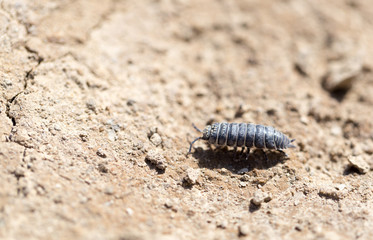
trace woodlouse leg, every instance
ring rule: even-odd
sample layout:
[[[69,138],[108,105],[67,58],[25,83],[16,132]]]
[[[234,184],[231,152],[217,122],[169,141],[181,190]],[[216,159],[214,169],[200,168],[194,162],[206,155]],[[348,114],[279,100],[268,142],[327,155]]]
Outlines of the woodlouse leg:
[[[234,157],[232,158],[236,159],[237,155],[237,147],[234,147]]]
[[[243,153],[245,149],[245,147],[242,147],[240,154],[241,155],[243,155]]]
[[[239,159],[241,160],[243,155],[243,153],[245,149],[245,147],[242,147],[239,155]]]
[[[250,152],[250,148],[247,148],[246,155],[246,162],[248,160]],[[245,149],[244,147],[243,150]]]
[[[282,150],[277,150],[280,152],[285,155],[286,158],[289,158],[288,154]]]
[[[265,151],[262,149],[262,151],[264,155],[266,161],[268,162],[268,157]]]

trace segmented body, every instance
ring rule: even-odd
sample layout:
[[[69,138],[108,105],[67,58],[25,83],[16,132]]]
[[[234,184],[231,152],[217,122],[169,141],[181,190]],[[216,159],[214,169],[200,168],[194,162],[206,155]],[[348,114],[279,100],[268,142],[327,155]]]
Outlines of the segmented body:
[[[295,146],[291,144],[295,139],[290,140],[286,135],[277,130],[270,126],[266,126],[258,124],[248,123],[214,123],[214,124],[206,126],[203,131],[194,126],[197,130],[203,133],[203,136],[195,139],[190,145],[189,152],[191,151],[191,148],[194,142],[200,139],[207,140],[211,144],[218,146],[230,146],[235,148],[240,147],[249,149],[254,147],[260,149],[267,149],[282,150],[288,148],[294,148]]]
[[[288,137],[282,133],[274,129],[273,127],[256,124],[248,123],[250,124],[242,123],[214,123],[211,127],[211,132],[208,140],[210,144],[213,144],[219,146],[246,147],[251,148],[253,147],[261,149],[285,149],[289,147],[290,141]]]

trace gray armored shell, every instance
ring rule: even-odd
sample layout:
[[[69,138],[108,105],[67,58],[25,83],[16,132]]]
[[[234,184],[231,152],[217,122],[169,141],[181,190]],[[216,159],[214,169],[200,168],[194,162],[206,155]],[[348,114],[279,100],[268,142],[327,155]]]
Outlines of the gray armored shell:
[[[290,143],[295,140],[290,140],[287,136],[271,127],[258,124],[244,123],[215,123],[210,126],[207,126],[203,132],[204,132],[202,139],[207,140],[211,144],[219,146],[245,147],[250,148],[254,147],[261,149],[274,149],[278,150],[295,147],[295,146]]]

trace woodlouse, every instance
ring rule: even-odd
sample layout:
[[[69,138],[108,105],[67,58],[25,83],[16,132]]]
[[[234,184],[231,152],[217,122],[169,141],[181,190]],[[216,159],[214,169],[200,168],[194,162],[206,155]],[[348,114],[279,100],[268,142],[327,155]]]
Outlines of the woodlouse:
[[[265,149],[274,149],[283,152],[282,150],[289,148],[296,148],[292,143],[295,139],[290,139],[284,134],[272,127],[258,124],[248,123],[214,123],[211,125],[207,125],[203,131],[199,129],[193,124],[193,127],[204,135],[195,139],[191,142],[188,154],[191,152],[192,147],[195,142],[201,139],[206,140],[211,144],[218,146],[230,146],[235,148],[242,147],[242,152],[246,147],[249,154],[250,148]]]

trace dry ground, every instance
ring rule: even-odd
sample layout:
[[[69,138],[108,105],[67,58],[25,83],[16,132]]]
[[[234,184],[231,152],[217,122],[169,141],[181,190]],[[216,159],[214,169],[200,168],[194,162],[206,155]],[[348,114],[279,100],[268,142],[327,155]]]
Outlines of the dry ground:
[[[373,234],[373,123],[373,6],[369,0],[306,1],[288,0],[190,0],[1,0],[0,16],[0,238],[5,239],[313,239],[369,239]],[[210,122],[252,122],[273,126],[296,139],[297,148],[288,150],[289,158],[279,153],[269,151],[267,161],[260,151],[254,151],[247,159],[236,160],[232,149],[216,149],[202,142],[196,143],[190,156],[185,156],[191,140],[199,134],[192,128],[191,122],[202,128]]]

